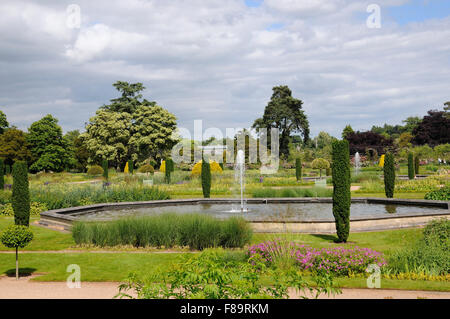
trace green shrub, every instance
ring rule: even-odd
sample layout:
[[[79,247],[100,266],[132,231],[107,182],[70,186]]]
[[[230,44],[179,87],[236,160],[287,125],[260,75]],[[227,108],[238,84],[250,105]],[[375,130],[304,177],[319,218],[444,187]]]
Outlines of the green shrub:
[[[438,190],[428,192],[427,194],[426,192],[425,199],[428,200],[440,200],[449,201],[450,199],[450,186],[446,186]]]
[[[334,141],[332,144],[332,162],[333,198],[333,213],[335,220],[337,234],[339,242],[346,242],[349,235],[350,225],[350,207],[351,203],[350,182],[350,166],[349,143],[345,139],[341,141]]]
[[[40,212],[41,213],[48,210],[44,203],[43,204],[36,202],[32,202],[30,206],[30,216],[40,216]],[[14,216],[14,211],[11,203],[7,203],[7,204],[0,206],[0,216]]]
[[[427,224],[423,231],[423,239],[425,243],[429,246],[436,245],[440,247],[445,251],[450,251],[450,220],[442,218],[433,220]]]
[[[72,228],[72,235],[77,245],[88,244],[103,247],[107,246],[126,245],[137,247],[163,247],[170,248],[176,246],[186,247],[199,250],[212,247],[242,247],[250,242],[252,235],[251,226],[241,218],[232,218],[225,220],[220,220],[208,215],[198,214],[184,214],[180,215],[167,213],[161,215],[120,219],[107,222],[76,222]]]
[[[133,160],[128,160],[128,165],[129,173],[132,174],[134,173],[134,164]]]
[[[103,160],[102,162],[103,176],[106,181],[108,181],[109,175],[108,176],[109,172],[109,165],[108,160]]]
[[[6,174],[8,177],[11,173],[11,166],[10,165],[6,165],[5,172],[6,170]]]
[[[169,185],[171,180],[171,175],[173,171],[174,173],[174,163],[172,159],[169,158],[165,160],[165,175],[166,181]]]
[[[21,225],[12,225],[7,228],[0,236],[0,242],[5,246],[9,248],[14,248],[16,251],[16,279],[20,278],[19,277],[18,254],[18,249],[26,246],[33,238],[33,234],[31,230],[27,226]],[[13,170],[14,172],[14,167]]]
[[[408,177],[410,180],[414,179],[415,175],[414,162],[414,158],[412,153],[409,153],[408,156]]]
[[[201,178],[202,188],[204,198],[210,198],[211,182],[211,170],[209,161],[202,160]]]
[[[4,160],[0,158],[0,191],[2,191],[4,190],[5,182],[4,175],[5,173]]]
[[[91,176],[99,176],[105,173],[102,167],[98,165],[94,165],[88,168],[87,174]]]
[[[393,198],[395,186],[395,168],[394,157],[392,153],[388,152],[387,152],[385,156],[384,167],[384,175],[385,193],[387,198]]]
[[[15,223],[17,225],[29,226],[30,210],[30,195],[29,191],[28,168],[27,163],[22,161],[17,161],[13,166],[13,178],[12,195],[11,199],[12,205],[14,211]]]
[[[301,181],[302,177],[302,163],[300,158],[296,158],[296,164],[295,162],[296,166],[295,164],[296,170],[296,179],[297,181]]]
[[[154,168],[153,166],[149,164],[146,164],[139,167],[138,172],[141,173],[152,174],[153,176],[154,172]]]

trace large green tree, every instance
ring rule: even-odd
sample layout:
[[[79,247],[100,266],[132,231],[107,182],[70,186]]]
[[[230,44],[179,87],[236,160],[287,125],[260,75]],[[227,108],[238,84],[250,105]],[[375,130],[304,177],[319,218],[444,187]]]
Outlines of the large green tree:
[[[121,80],[112,85],[121,93],[121,97],[111,100],[111,104],[102,106],[86,126],[86,132],[81,136],[90,155],[90,162],[101,163],[102,160],[107,160],[113,165],[121,167],[130,159],[140,164],[151,158],[155,160],[161,159],[177,142],[173,134],[176,129],[176,120],[175,116],[160,106],[143,98],[141,93],[145,88],[142,83],[130,84]]]
[[[289,155],[289,143],[291,134],[298,133],[303,136],[303,142],[306,142],[309,138],[309,123],[302,107],[303,103],[302,101],[293,97],[291,91],[288,86],[277,86],[273,88],[273,93],[271,99],[265,108],[264,113],[262,118],[258,118],[254,123],[252,127],[256,129],[258,132],[262,129],[278,128],[280,133],[280,154],[283,154],[287,158]]]
[[[26,134],[22,131],[16,128],[12,128],[7,130],[2,134],[0,136],[0,157],[5,159],[5,163],[8,165],[12,165],[15,161],[29,161],[31,158],[31,153],[28,148],[28,145],[26,139]]]
[[[6,115],[0,110],[0,134],[3,134],[8,126],[9,128],[9,123],[8,123]]]
[[[58,120],[49,114],[44,117],[40,120],[33,123],[28,130],[27,139],[32,155],[32,163],[29,170],[33,172],[50,170],[53,171],[61,171],[65,169],[69,161],[68,146],[66,142],[63,138],[62,129],[58,124]]]

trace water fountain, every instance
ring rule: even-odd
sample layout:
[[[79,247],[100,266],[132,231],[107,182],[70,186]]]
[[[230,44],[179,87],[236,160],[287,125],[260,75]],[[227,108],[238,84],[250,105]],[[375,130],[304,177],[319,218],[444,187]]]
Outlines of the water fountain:
[[[247,210],[246,203],[244,199],[245,183],[245,154],[243,150],[238,150],[234,167],[235,183],[235,184],[239,186],[239,195],[238,195],[240,200],[238,208],[234,203],[232,206],[232,211],[230,212],[247,212]]]
[[[358,175],[360,171],[360,156],[359,152],[356,152],[355,156],[354,157],[355,173],[355,175]]]

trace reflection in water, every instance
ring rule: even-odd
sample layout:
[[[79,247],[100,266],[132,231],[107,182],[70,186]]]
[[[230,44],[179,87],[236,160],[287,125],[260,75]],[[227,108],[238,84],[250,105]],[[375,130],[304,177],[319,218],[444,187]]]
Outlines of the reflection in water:
[[[397,206],[395,205],[390,204],[386,204],[385,207],[387,213],[391,214],[395,214],[397,211]]]

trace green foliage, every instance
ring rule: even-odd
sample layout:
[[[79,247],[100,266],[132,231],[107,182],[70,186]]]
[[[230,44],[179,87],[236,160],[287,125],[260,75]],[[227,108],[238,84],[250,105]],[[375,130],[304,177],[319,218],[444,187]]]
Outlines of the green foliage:
[[[12,195],[11,199],[12,205],[14,211],[15,223],[17,225],[29,226],[30,210],[30,195],[29,191],[28,168],[27,163],[22,161],[17,161],[13,166],[13,180]]]
[[[171,248],[175,246],[187,247],[199,250],[212,247],[242,247],[250,242],[252,235],[251,226],[241,218],[233,217],[226,220],[220,220],[208,215],[198,214],[183,214],[179,215],[167,213],[162,215],[121,219],[107,222],[77,222],[72,229],[73,238],[78,245],[85,244],[90,244],[103,247],[107,246],[126,245],[137,247],[159,247]]]
[[[32,202],[30,206],[30,216],[40,216],[40,213],[48,210],[45,204],[40,203],[36,202]],[[8,203],[4,205],[0,205],[0,216],[14,216],[14,211],[11,203]]]
[[[3,134],[7,127],[8,128],[9,126],[9,122],[8,124],[7,118],[4,112],[0,110],[0,134]]]
[[[333,192],[331,189],[316,187],[313,188],[285,188],[281,189],[267,188],[257,188],[252,191],[252,197],[257,198],[278,198],[287,197],[291,198],[304,197],[331,197]]]
[[[33,123],[30,127],[26,139],[32,154],[32,160],[30,168],[31,172],[46,171],[55,171],[59,172],[65,169],[69,162],[68,146],[65,139],[63,139],[62,130],[58,124],[58,120],[50,115],[48,115],[40,120]]]
[[[128,165],[129,173],[132,174],[134,173],[134,164],[133,160],[128,160]]]
[[[333,199],[333,213],[335,220],[337,234],[339,242],[346,242],[349,236],[350,224],[350,210],[351,200],[350,185],[351,187],[350,178],[350,166],[349,143],[346,139],[339,141],[334,141],[332,144],[333,153],[332,154],[332,163]]]
[[[302,178],[302,163],[300,158],[296,158],[296,177],[297,181],[300,181]]]
[[[108,181],[109,175],[109,164],[108,160],[103,160],[102,162],[103,176],[106,181]]]
[[[326,169],[330,168],[330,164],[326,159],[320,158],[314,159],[311,165],[313,169],[319,169],[320,171],[320,178],[322,174],[322,169]]]
[[[392,153],[388,152],[385,154],[384,169],[384,175],[385,193],[387,198],[393,198],[395,186],[395,169],[394,156]]]
[[[31,230],[27,226],[21,225],[11,225],[4,231],[1,233],[0,240],[3,245],[9,248],[23,248],[28,245],[28,244],[33,238],[33,234]]]
[[[203,160],[202,161],[201,177],[202,189],[204,198],[210,198],[211,184],[211,169],[209,161]]]
[[[287,158],[289,157],[289,145],[291,133],[302,133],[304,142],[308,141],[309,137],[309,123],[306,114],[302,108],[303,102],[300,100],[293,97],[291,91],[288,86],[277,86],[273,88],[273,93],[271,99],[265,108],[263,117],[255,120],[255,121],[252,127],[258,130],[273,127],[279,129],[279,135],[280,139],[279,143],[280,147],[280,154]]]
[[[346,139],[347,135],[352,134],[350,133],[354,133],[354,131],[350,125],[346,125],[342,133],[342,139]]]
[[[24,132],[14,128],[6,130],[3,134],[0,135],[0,157],[5,159],[6,165],[12,165],[16,161],[27,161],[31,159],[31,153],[28,148],[28,146]]]
[[[99,176],[104,174],[104,171],[102,167],[98,165],[94,165],[88,168],[87,174],[91,176]]]
[[[169,158],[165,160],[165,175],[166,181],[169,185],[171,180],[171,175],[173,171],[174,173],[174,163],[172,159]]]
[[[450,221],[445,219],[431,221],[425,228],[423,232],[423,237],[410,247],[394,252],[389,259],[388,265],[392,273],[411,273],[431,275],[448,275],[450,268],[450,256],[448,252],[450,247]]]
[[[415,175],[414,160],[413,153],[409,153],[408,156],[408,177],[410,180],[414,179]]]
[[[0,191],[2,191],[4,190],[5,180],[4,173],[5,175],[5,168],[4,161],[1,157],[0,159]]]
[[[450,201],[450,186],[446,186],[444,187],[443,187],[438,190],[431,191],[427,193],[426,192],[425,199],[428,200],[439,200]]]
[[[168,193],[155,187],[135,186],[113,185],[105,189],[100,187],[86,186],[67,187],[49,186],[31,189],[31,197],[33,202],[38,202],[44,204],[50,210],[95,204],[100,203],[129,202],[141,201],[162,200],[171,199]]]
[[[144,279],[138,278],[136,274],[131,274],[125,283],[119,286],[119,294],[115,297],[132,298],[127,292],[133,290],[139,299],[230,299],[271,298],[281,299],[289,297],[288,289],[293,287],[303,298],[307,298],[306,292],[317,299],[320,294],[327,294],[334,293],[332,277],[324,275],[314,277],[314,283],[310,285],[294,270],[287,270],[268,268],[260,261],[255,258],[248,262],[241,262],[229,257],[229,253],[222,250],[206,250],[195,256],[183,256],[179,262],[175,263],[168,269],[161,270],[149,278]],[[263,285],[263,279],[268,279],[273,285]]]
[[[153,166],[149,164],[146,164],[139,167],[138,172],[141,173],[154,174],[154,168]]]

